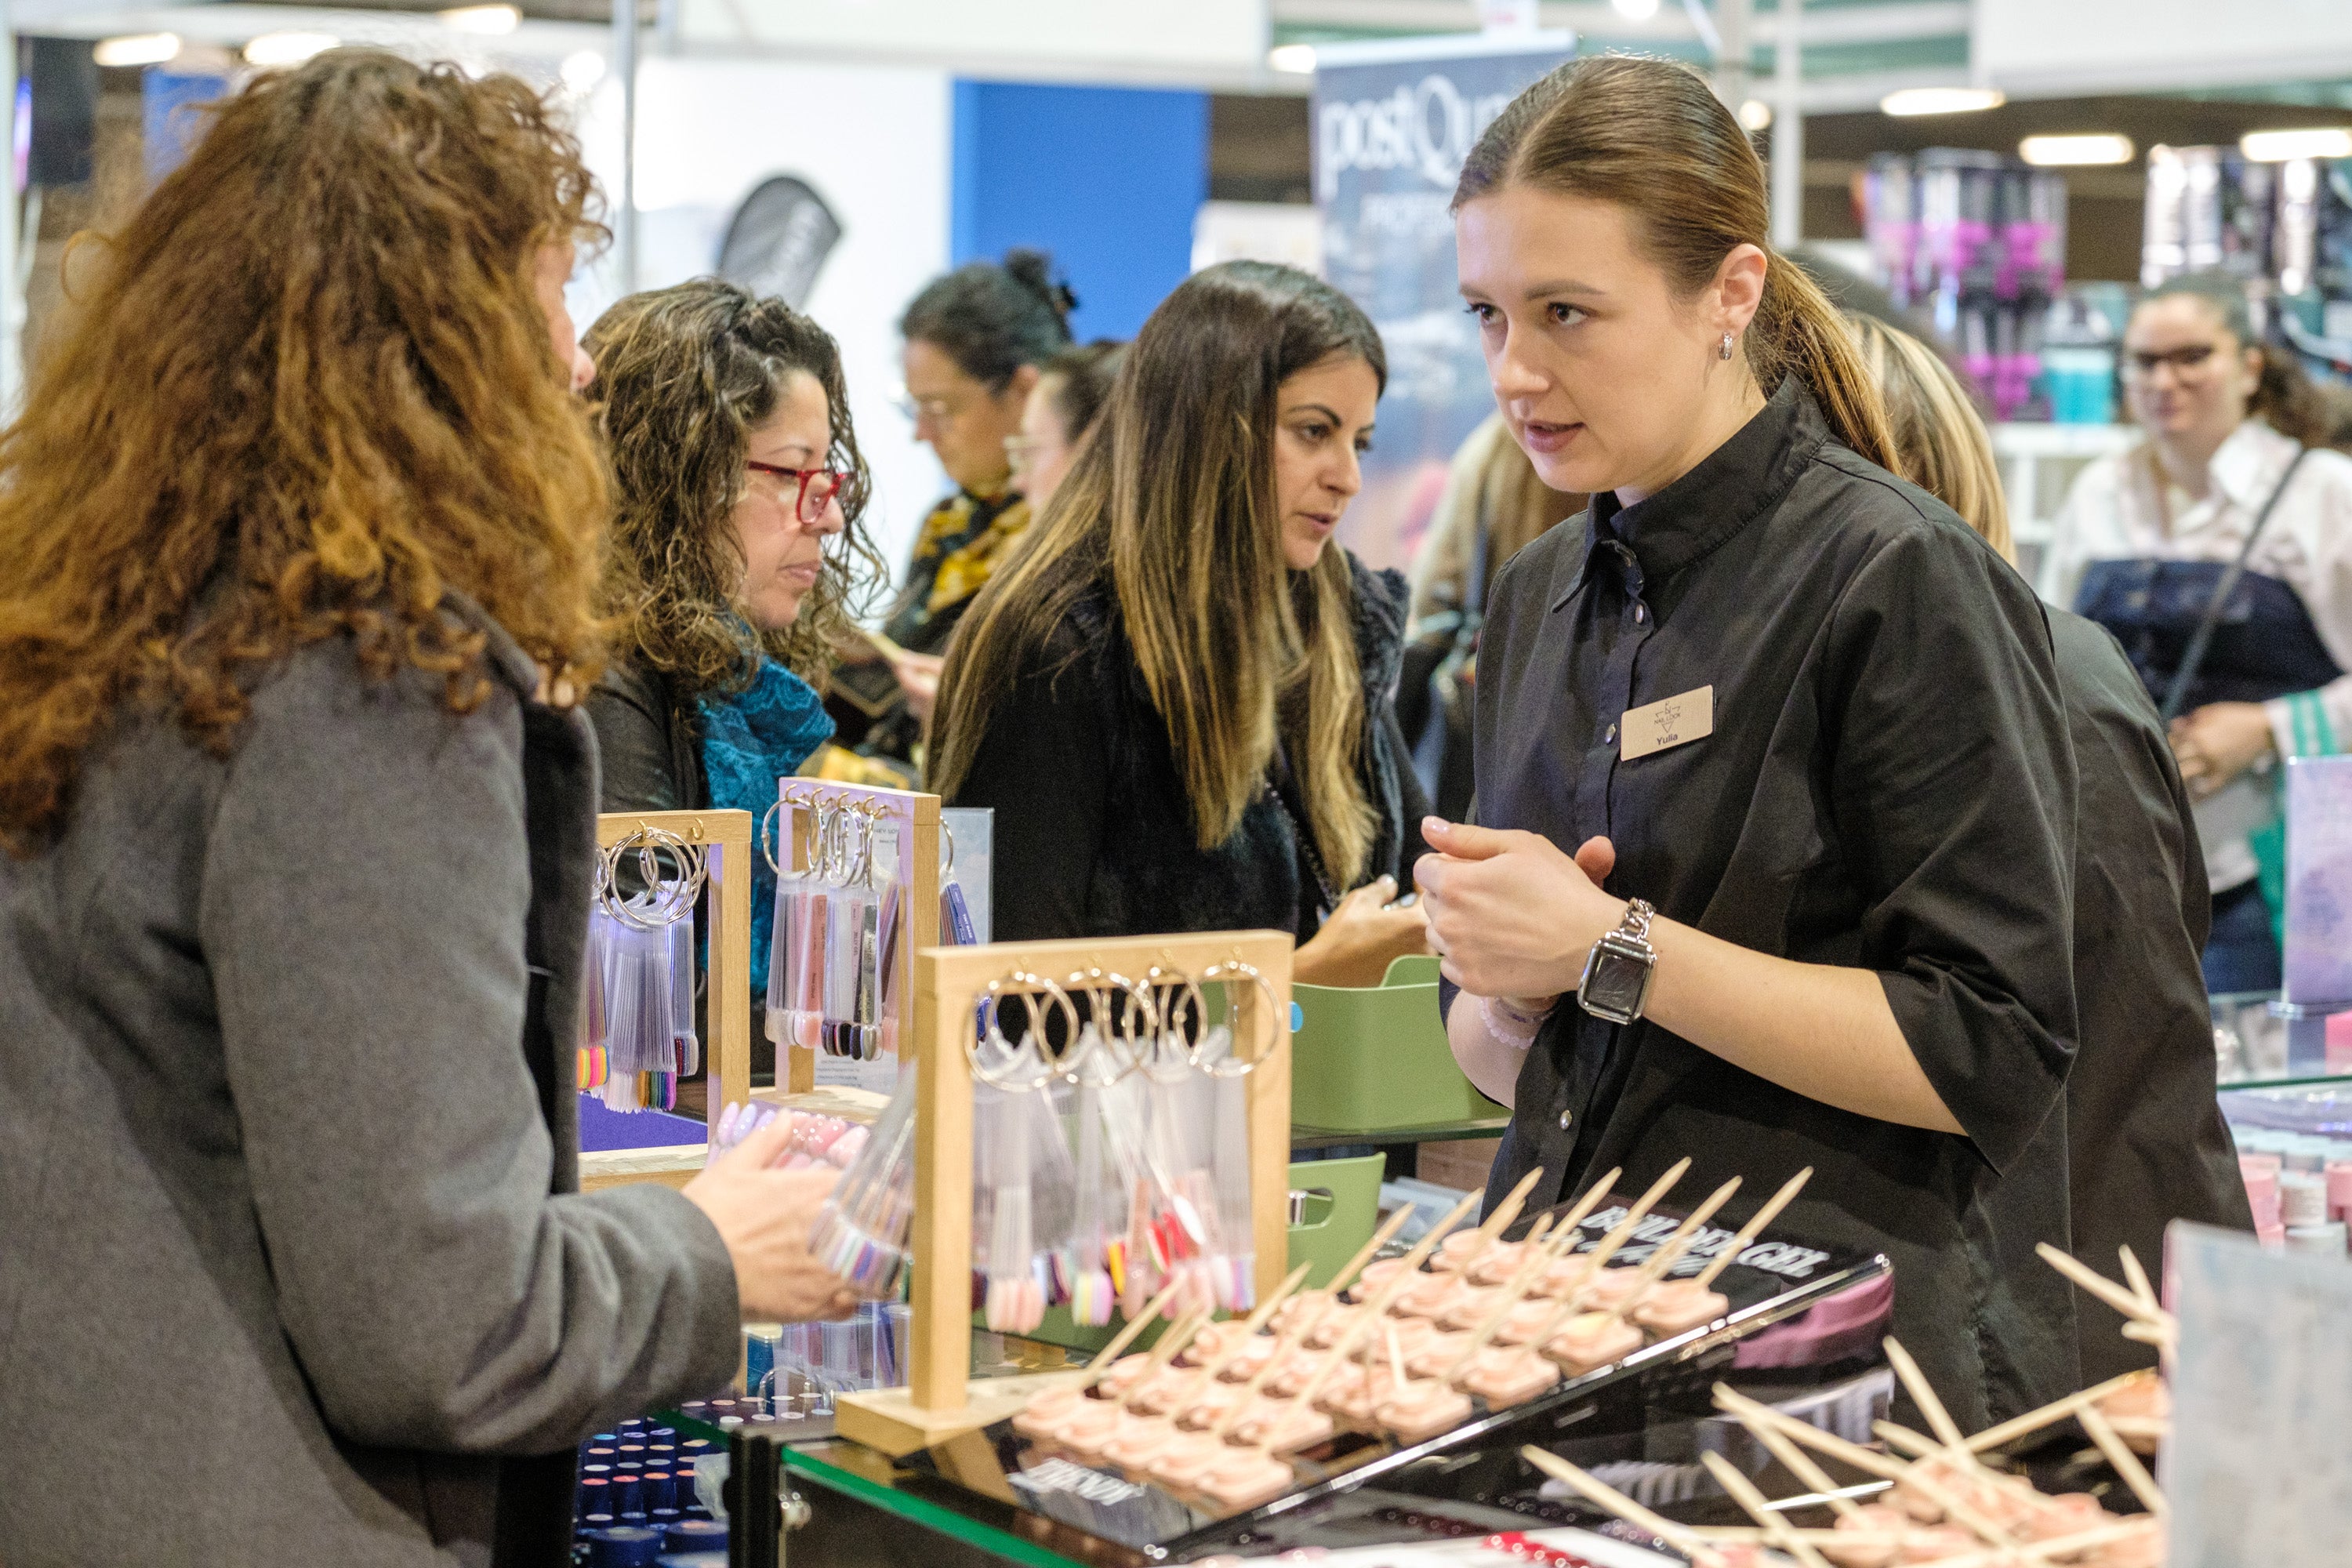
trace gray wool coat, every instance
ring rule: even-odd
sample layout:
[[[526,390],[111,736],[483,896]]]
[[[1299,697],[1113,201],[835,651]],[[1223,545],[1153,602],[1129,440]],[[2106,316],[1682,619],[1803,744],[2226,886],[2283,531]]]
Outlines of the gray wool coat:
[[[678,1193],[658,1185],[577,1194],[573,1030],[592,868],[597,756],[585,718],[535,703],[533,662],[475,607],[449,611],[488,634],[491,697],[469,715],[450,713],[436,678],[365,680],[345,638],[301,648],[261,683],[234,754],[215,759],[167,719],[129,716],[90,757],[61,836],[31,859],[0,858],[0,1552],[11,1568],[110,1563],[414,1565],[562,1563],[568,1545],[572,1445],[607,1422],[719,1387],[738,1363],[738,1295],[730,1258],[710,1222]]]

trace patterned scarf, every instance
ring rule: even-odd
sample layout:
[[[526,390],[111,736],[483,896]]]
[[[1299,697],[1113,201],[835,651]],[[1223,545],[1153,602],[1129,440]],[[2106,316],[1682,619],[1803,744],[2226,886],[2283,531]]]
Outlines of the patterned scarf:
[[[706,694],[697,699],[701,722],[703,763],[712,808],[749,811],[757,827],[778,797],[778,780],[793,773],[835,731],[819,693],[782,664],[764,657],[751,686],[743,691],[719,696]],[[767,987],[776,878],[756,846],[752,854],[751,966],[753,994],[763,995]]]

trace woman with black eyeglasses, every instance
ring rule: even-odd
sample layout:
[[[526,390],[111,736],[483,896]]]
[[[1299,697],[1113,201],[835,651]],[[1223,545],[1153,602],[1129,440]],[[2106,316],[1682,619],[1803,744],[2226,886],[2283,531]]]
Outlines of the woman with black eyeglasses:
[[[1015,248],[998,262],[974,260],[934,279],[917,294],[900,319],[906,412],[918,440],[930,447],[954,489],[933,507],[920,526],[877,647],[881,657],[850,656],[834,674],[830,709],[842,725],[844,742],[910,784],[916,774],[950,638],[976,597],[1026,531],[1036,509],[1013,474],[1007,441],[1020,437],[1024,410],[1047,363],[1072,344],[1067,320],[1077,301],[1042,252]]]
[[[777,779],[799,771],[834,732],[819,692],[835,639],[881,568],[858,523],[869,485],[850,420],[838,350],[829,333],[784,304],[708,278],[623,300],[602,316],[584,340],[598,370],[591,388],[613,463],[616,500],[600,608],[618,623],[611,666],[587,703],[601,753],[603,811],[740,809],[760,816],[777,798]],[[764,860],[755,856],[751,955],[755,1019],[765,990],[772,889]]]
[[[2318,448],[2328,437],[2326,409],[2290,353],[2253,331],[2242,284],[2207,274],[2171,280],[2139,302],[2124,335],[2125,397],[2147,440],[2086,468],[2072,490],[2053,540],[2056,598],[2115,633],[2169,723],[2173,749],[2191,798],[2212,892],[2212,928],[2203,953],[2207,987],[2216,993],[2272,991],[2283,984],[2274,897],[2262,889],[2266,869],[2276,882],[2284,873],[2274,765],[2283,759],[2352,750],[2352,458]]]

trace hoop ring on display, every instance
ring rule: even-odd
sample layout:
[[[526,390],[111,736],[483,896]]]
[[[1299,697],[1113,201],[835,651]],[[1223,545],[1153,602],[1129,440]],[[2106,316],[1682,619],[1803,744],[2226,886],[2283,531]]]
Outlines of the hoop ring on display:
[[[814,798],[813,793],[805,789],[780,788],[778,800],[766,810],[761,821],[759,837],[761,851],[773,874],[781,877],[786,873],[775,851],[776,843],[771,840],[772,826],[779,812],[788,805],[798,809],[811,806]]]
[[[956,851],[954,836],[950,826],[943,820],[938,825],[945,850],[945,859],[940,874],[943,882],[952,878]]]
[[[1143,1062],[1137,1025],[1139,1016],[1156,1031],[1156,1008],[1148,990],[1124,975],[1092,966],[1070,975],[1065,983],[1069,991],[1085,994],[1097,1016],[1088,1026],[1103,1052],[1113,1059],[1118,1069],[1108,1081],[1087,1079],[1087,1057],[1075,1056],[1065,1064],[1062,1076],[1075,1087],[1108,1088],[1135,1071]],[[1118,1011],[1111,1030],[1101,1026],[1098,1017],[1108,1011],[1114,999],[1123,995],[1129,1005]],[[1089,1037],[1083,1030],[1077,1037],[1082,1042]]]
[[[1244,979],[1255,984],[1265,999],[1277,1030],[1282,1024],[1282,1012],[1274,988],[1259,969],[1236,958],[1213,964],[1202,973],[1202,984],[1224,983],[1230,985],[1234,979]],[[1200,1061],[1201,1047],[1196,1046],[1193,1052],[1194,1064],[1210,1076],[1229,1079],[1245,1076],[1258,1066],[1264,1056],[1244,1060],[1236,1055],[1228,1055],[1222,1063],[1212,1064]],[[1228,1026],[1229,1037],[1237,1040],[1239,1036]]]
[[[1016,972],[992,981],[983,987],[975,1010],[973,1032],[965,1041],[966,1058],[976,1080],[1004,1091],[1034,1089],[1062,1072],[1057,1059],[1047,1053],[1043,1037],[1044,1014],[1038,1005],[1041,994],[1063,1012],[1071,1040],[1076,1039],[1080,1027],[1075,1003],[1058,984],[1027,972]],[[999,997],[1008,993],[1022,998],[1029,1023],[1022,1042],[1034,1045],[1034,1059],[1040,1071],[1034,1076],[1018,1077],[985,1064],[981,1057],[982,1018],[988,1020],[988,1029],[1001,1037]]]
[[[672,924],[693,908],[708,879],[706,849],[672,830],[642,823],[599,853],[594,887],[594,898],[611,917],[637,930],[651,930]],[[638,876],[654,897],[646,908],[634,908],[617,892],[617,871],[623,853],[634,848],[639,856]],[[665,877],[659,858],[664,852],[677,857],[680,873],[676,879]]]
[[[1205,1027],[1206,1003],[1196,981],[1189,974],[1155,963],[1146,973],[1145,984],[1154,991],[1155,1004],[1151,1014],[1155,1023],[1149,1049],[1139,1058],[1139,1065],[1155,1082],[1178,1082],[1196,1066],[1197,1047],[1182,1040],[1181,1032],[1186,1023]],[[1164,1010],[1157,1005],[1157,991],[1163,987],[1175,994]]]

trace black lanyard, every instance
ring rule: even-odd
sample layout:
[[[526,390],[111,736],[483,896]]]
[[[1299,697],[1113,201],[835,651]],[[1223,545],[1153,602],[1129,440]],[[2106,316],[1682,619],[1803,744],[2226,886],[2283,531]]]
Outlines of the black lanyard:
[[[2222,574],[2185,650],[2160,707],[2160,720],[2168,724],[2180,711],[2189,690],[2206,657],[2228,600],[2243,574],[2252,551],[2310,448],[2301,447],[2259,511],[2240,552]],[[2156,475],[2158,500],[2161,505],[2165,479],[2159,464]]]

